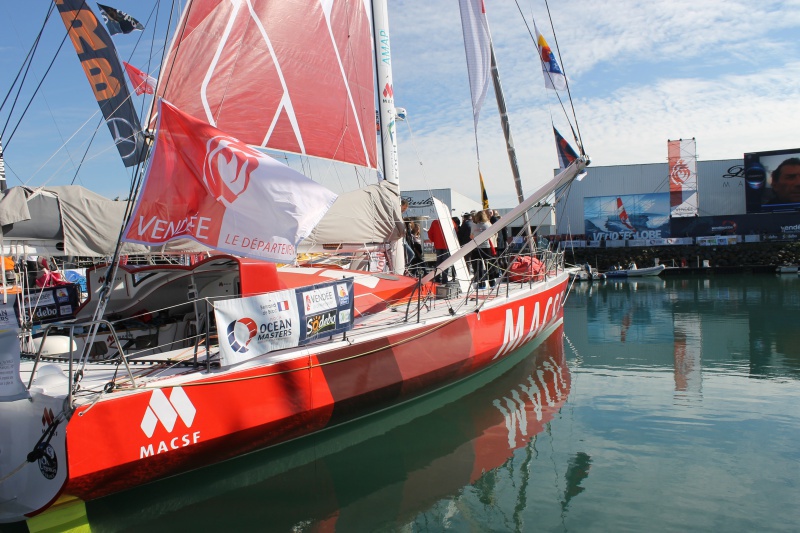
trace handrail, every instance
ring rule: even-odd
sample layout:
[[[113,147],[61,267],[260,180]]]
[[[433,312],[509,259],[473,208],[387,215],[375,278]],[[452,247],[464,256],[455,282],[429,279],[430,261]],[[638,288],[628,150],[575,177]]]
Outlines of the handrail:
[[[30,391],[47,338],[52,328],[69,329],[69,341],[68,378],[70,385],[68,391],[68,405],[72,407],[73,394],[75,386],[80,379],[77,373],[73,371],[74,354],[73,345],[75,335],[74,331],[77,326],[83,328],[89,326],[93,328],[103,325],[108,327],[118,352],[117,356],[125,366],[133,388],[136,388],[136,382],[131,370],[116,332],[113,326],[108,320],[102,319],[79,323],[53,323],[46,326],[40,345],[35,358],[29,382],[26,389]],[[88,359],[91,348],[87,343],[83,351]]]

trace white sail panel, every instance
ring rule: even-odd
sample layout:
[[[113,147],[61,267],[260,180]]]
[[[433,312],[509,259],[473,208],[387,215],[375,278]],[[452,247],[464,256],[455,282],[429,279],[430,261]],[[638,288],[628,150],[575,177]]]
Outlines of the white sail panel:
[[[370,17],[362,0],[330,3],[280,0],[194,0],[186,9],[160,76],[157,94],[184,112],[204,121],[249,144],[376,168],[375,92],[373,74]]]

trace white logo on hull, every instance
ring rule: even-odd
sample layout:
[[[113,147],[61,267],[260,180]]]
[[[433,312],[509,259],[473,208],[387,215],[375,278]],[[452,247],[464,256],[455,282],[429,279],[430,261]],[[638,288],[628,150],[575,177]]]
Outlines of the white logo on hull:
[[[540,303],[537,301],[534,305],[529,329],[527,334],[524,333],[525,311],[525,307],[521,305],[518,309],[516,321],[512,309],[507,309],[506,312],[503,344],[492,359],[505,355],[533,339],[548,322],[555,317],[560,307],[561,293],[555,295],[555,298],[549,297],[545,305],[544,313],[540,312]]]
[[[195,417],[196,409],[184,391],[181,387],[174,387],[168,399],[161,389],[154,390],[142,421],[141,428],[147,437],[151,439],[160,421],[168,433],[172,432],[179,417],[187,428],[191,427]],[[173,437],[170,439],[161,441],[155,444],[151,443],[140,447],[140,459],[185,447],[198,442],[200,438],[200,432],[196,431]]]
[[[148,438],[152,438],[159,421],[170,434],[179,416],[188,429],[193,423],[196,410],[186,394],[181,387],[174,387],[171,392],[169,400],[161,389],[154,389],[140,427]]]

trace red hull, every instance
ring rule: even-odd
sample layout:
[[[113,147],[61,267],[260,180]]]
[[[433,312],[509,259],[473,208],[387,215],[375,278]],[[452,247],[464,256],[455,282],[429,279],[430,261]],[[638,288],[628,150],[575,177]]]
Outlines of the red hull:
[[[567,280],[565,274],[558,284],[501,305],[442,322],[403,329],[397,333],[361,343],[325,351],[271,365],[248,365],[242,370],[220,372],[176,386],[108,397],[89,408],[78,408],[67,426],[68,479],[65,492],[88,500],[293,439],[390,406],[453,383],[483,369],[500,360],[561,318]],[[149,415],[151,436],[144,430]],[[152,429],[153,413],[158,420]]]

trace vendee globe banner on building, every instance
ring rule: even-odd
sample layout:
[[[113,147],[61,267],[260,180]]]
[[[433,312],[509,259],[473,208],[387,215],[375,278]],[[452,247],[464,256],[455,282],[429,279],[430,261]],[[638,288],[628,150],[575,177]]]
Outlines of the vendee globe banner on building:
[[[697,174],[696,145],[695,139],[682,139],[668,142],[668,157],[670,180],[670,216],[674,218],[685,217],[694,217],[698,215]]]
[[[225,366],[241,362],[272,351],[303,345],[320,338],[342,333],[351,329],[353,324],[354,295],[352,279],[343,279],[302,288],[278,291],[250,297],[221,300],[214,303],[216,320],[220,339],[221,364]]]

